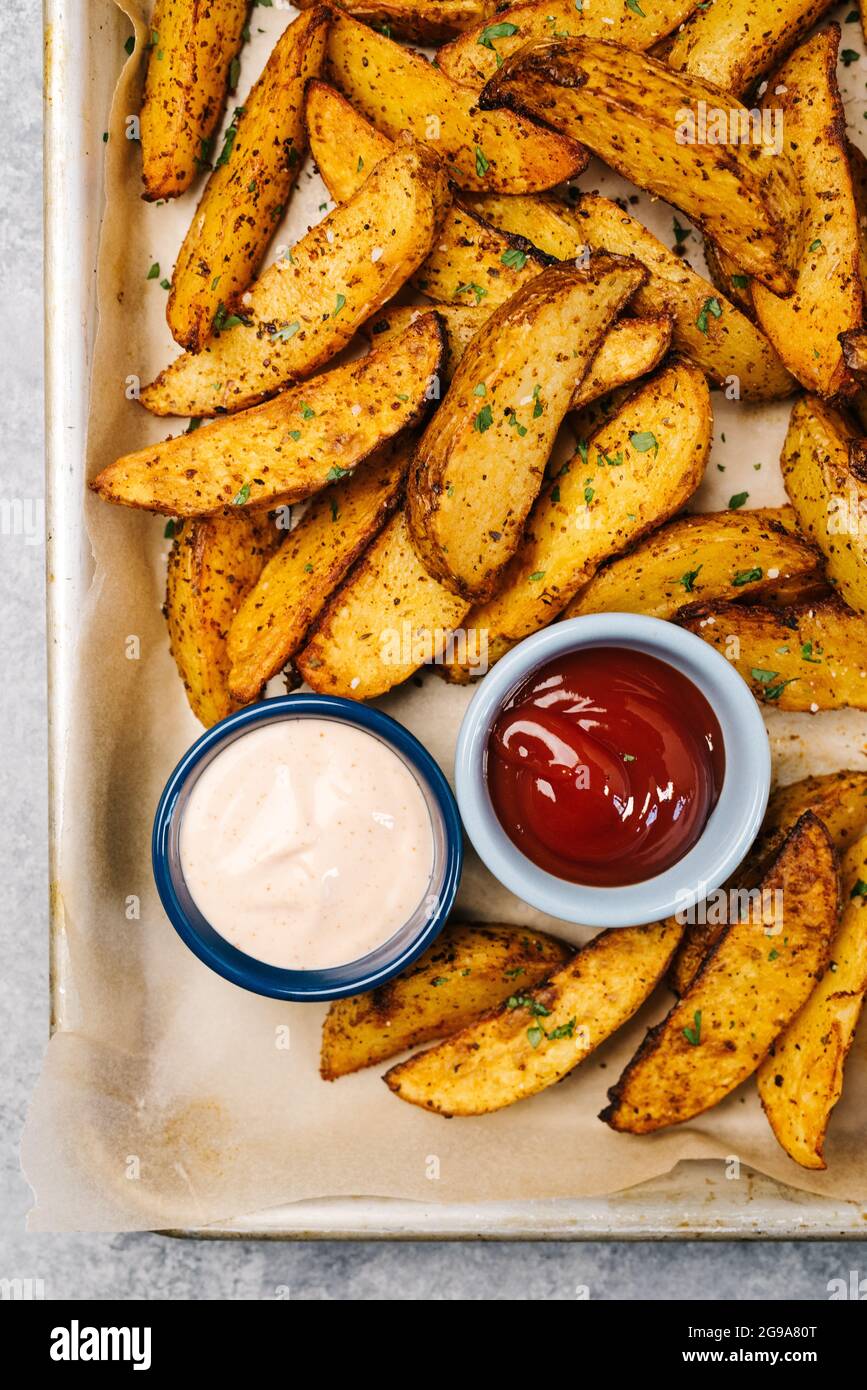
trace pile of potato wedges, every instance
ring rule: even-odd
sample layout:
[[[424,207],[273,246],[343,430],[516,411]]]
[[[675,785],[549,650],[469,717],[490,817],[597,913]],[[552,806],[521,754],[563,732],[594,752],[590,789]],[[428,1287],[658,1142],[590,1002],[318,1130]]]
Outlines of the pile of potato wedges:
[[[249,19],[247,0],[156,0],[141,117],[143,196],[191,199],[190,224],[172,273],[166,320],[181,351],[140,394],[148,412],[191,421],[182,433],[107,463],[90,484],[101,499],[170,517],[166,615],[173,654],[193,711],[206,726],[259,697],[274,675],[357,700],[379,697],[431,662],[448,681],[469,682],[480,670],[450,639],[458,632],[484,633],[489,663],[552,620],[612,610],[651,614],[696,633],[731,659],[761,704],[795,712],[867,706],[867,160],[848,140],[837,78],[840,26],[822,22],[828,0],[657,0],[653,5],[541,0],[499,10],[492,0],[348,0],[341,8],[303,2],[216,145]],[[445,1114],[480,1114],[549,1086],[633,1014],[671,966],[680,999],[624,1073],[603,1116],[615,1128],[640,1133],[699,1114],[754,1071],[775,1133],[796,1160],[816,1167],[867,980],[862,774],[844,773],[834,783],[831,807],[794,791],[750,867],[755,882],[786,886],[786,952],[737,922],[711,937],[672,923],[602,934],[576,955],[539,934],[454,926],[423,962],[385,992],[335,1006],[326,1025],[323,1072],[332,1077],[447,1033],[446,1041],[387,1073],[395,1094]],[[710,457],[716,389],[751,403],[793,401],[781,464],[788,506],[689,514]],[[593,191],[585,172],[592,156],[683,215],[704,238],[709,279],[657,239],[630,209]],[[267,252],[309,154],[335,206],[266,267]],[[413,638],[398,654],[384,640],[397,626]],[[400,40],[439,45],[433,61]],[[843,917],[837,911],[842,850]]]

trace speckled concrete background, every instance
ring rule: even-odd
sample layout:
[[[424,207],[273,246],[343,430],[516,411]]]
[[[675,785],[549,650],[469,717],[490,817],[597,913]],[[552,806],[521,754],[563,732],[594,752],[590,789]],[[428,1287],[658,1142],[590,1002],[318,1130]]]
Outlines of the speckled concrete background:
[[[577,1286],[586,1285],[592,1299],[826,1299],[828,1280],[867,1269],[865,1244],[740,1244],[399,1244],[178,1242],[151,1236],[27,1237],[23,1227],[30,1194],[19,1173],[17,1148],[28,1097],[36,1077],[47,1025],[45,677],[43,602],[43,547],[34,536],[9,534],[5,521],[0,538],[0,651],[4,678],[0,686],[0,722],[5,742],[0,764],[2,871],[0,878],[0,977],[4,1024],[0,1032],[0,1220],[0,1278],[39,1278],[48,1298],[216,1299],[290,1298],[380,1300],[575,1299]],[[0,164],[0,261],[5,289],[0,350],[4,461],[0,497],[32,504],[44,495],[41,419],[41,61],[40,6],[32,0],[5,0],[0,8],[0,51],[3,55],[3,155]]]

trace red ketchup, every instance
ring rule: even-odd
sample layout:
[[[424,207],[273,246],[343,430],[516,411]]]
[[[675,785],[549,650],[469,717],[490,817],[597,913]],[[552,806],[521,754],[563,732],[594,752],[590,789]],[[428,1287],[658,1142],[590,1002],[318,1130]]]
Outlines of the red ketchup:
[[[614,887],[644,881],[674,865],[697,842],[717,801],[726,767],[720,726],[706,698],[687,677],[660,659],[628,648],[596,647],[565,654],[538,669],[515,691],[494,725],[487,748],[486,775],[495,812],[512,841],[534,864],[563,879],[589,885]]]

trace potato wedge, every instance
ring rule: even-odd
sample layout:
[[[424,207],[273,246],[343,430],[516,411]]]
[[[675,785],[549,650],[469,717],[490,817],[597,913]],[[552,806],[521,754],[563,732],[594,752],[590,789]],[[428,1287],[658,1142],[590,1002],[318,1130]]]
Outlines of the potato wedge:
[[[637,1011],[660,980],[683,929],[668,923],[603,931],[576,953],[568,963],[531,990],[518,986],[503,1003],[446,1041],[389,1069],[383,1080],[400,1099],[445,1116],[477,1115],[497,1110],[533,1095],[561,1080]]]
[[[782,831],[787,833],[807,810],[812,811],[824,824],[839,855],[844,855],[867,830],[867,773],[855,770],[841,770],[830,774],[809,776],[778,788],[772,793],[762,827],[762,836],[768,836]]]
[[[533,988],[574,954],[568,945],[542,932],[507,925],[449,924],[432,947],[399,977],[370,992],[333,1002],[323,1023],[320,1068],[322,1078],[329,1081],[388,1059],[408,1048],[452,1034],[470,1024],[513,991]]]
[[[428,254],[436,238],[450,197],[444,169],[426,147],[410,141],[395,148],[373,171],[363,191],[310,230],[285,257],[267,269],[243,298],[244,321],[233,324],[231,318],[197,354],[183,353],[141,392],[141,402],[156,415],[207,416],[246,408],[312,372],[335,356],[351,339],[357,327],[394,294]]]
[[[329,79],[379,130],[394,138],[407,129],[419,140],[428,140],[448,164],[451,174],[460,188],[522,193],[551,188],[581,171],[589,160],[586,150],[577,142],[510,112],[483,112],[478,108],[476,92],[455,82],[424,59],[338,11],[330,27],[327,68]]]
[[[782,116],[785,149],[797,176],[802,205],[793,294],[782,299],[763,284],[752,282],[751,292],[758,321],[784,363],[805,388],[827,398],[855,387],[843,357],[838,334],[860,328],[863,321],[863,298],[860,275],[859,228],[846,150],[845,117],[836,78],[840,27],[833,23],[795,50],[770,83],[761,107]]]
[[[649,7],[646,14],[638,3],[629,8],[619,0],[596,0],[580,7],[572,0],[536,0],[499,11],[494,18],[486,18],[439,50],[436,64],[453,80],[478,89],[495,74],[504,59],[531,40],[582,36],[612,40],[636,51],[645,51],[672,32],[686,19],[695,7],[696,0],[667,0]]]
[[[479,213],[456,203],[447,210],[431,253],[413,276],[412,283],[430,299],[450,305],[479,307],[489,312],[508,299],[552,261],[525,238],[494,229]],[[307,112],[311,149],[325,184],[336,201],[344,201],[360,190],[376,162],[395,147],[331,87],[324,83],[312,82],[308,91]]]
[[[759,836],[745,862],[732,877],[727,887],[751,888],[760,880],[770,856],[777,853],[784,839],[804,813],[811,812],[825,825],[838,856],[842,855],[867,829],[867,772],[841,771],[827,775],[807,777],[778,789],[772,794]],[[685,994],[709,951],[722,935],[725,926],[714,921],[688,925],[673,960],[669,973],[669,985],[679,996]]]
[[[422,416],[427,408],[443,352],[442,332],[435,313],[418,319],[401,337],[359,361],[335,369],[302,386],[293,387],[265,404],[122,457],[101,472],[89,486],[105,500],[176,516],[220,515],[240,506],[256,510],[305,499],[349,471],[381,445]]]
[[[171,652],[184,684],[192,712],[208,728],[239,707],[228,688],[229,664],[227,637],[231,622],[245,596],[255,585],[280,536],[267,513],[243,514],[178,523],[168,562],[165,614],[168,626]]]
[[[209,144],[225,104],[232,64],[239,53],[251,0],[211,0],[207,5],[183,0],[156,0],[151,21],[151,36],[140,126],[144,199],[152,201],[177,197],[186,190],[201,169],[207,167]]]
[[[826,830],[810,812],[796,824],[760,887],[770,903],[782,903],[767,927],[751,919],[730,924],[688,990],[659,1025],[651,1029],[609,1095],[611,1104],[599,1116],[615,1130],[640,1134],[689,1120],[720,1102],[757,1069],[774,1041],[808,998],[826,964],[837,919],[838,875],[834,851]]]
[[[785,710],[810,711],[848,707],[867,708],[867,622],[835,596],[812,604],[782,608],[716,602],[691,606],[678,612],[676,621],[717,648],[732,661],[759,701]]]
[[[520,542],[524,521],[542,484],[545,466],[577,382],[584,376],[609,325],[644,278],[644,269],[635,261],[602,255],[592,259],[587,269],[563,266],[547,269],[492,315],[464,353],[441,407],[422,438],[410,469],[407,499],[407,519],[412,542],[425,568],[448,588],[468,599],[487,599]]]
[[[858,226],[859,264],[859,273],[863,290],[867,291],[867,157],[850,141],[846,142],[846,153],[850,172]]]
[[[715,0],[711,6],[697,8],[668,49],[666,60],[669,66],[704,79],[740,97],[758,77],[771,70],[830,7],[831,0]]]
[[[318,73],[323,62],[329,14],[325,7],[317,7],[290,24],[277,42],[261,74],[235,118],[176,260],[166,312],[171,334],[180,345],[195,353],[203,347],[220,312],[225,316],[254,277],[291,193],[307,144],[304,117],[305,82]]]
[[[714,110],[723,108],[729,119],[749,124],[749,113],[730,95],[702,80],[670,71],[663,63],[608,41],[584,39],[541,41],[526,45],[505,62],[478,97],[482,110],[507,109],[546,120],[553,127],[582,142],[620,174],[680,208],[748,273],[781,295],[792,291],[797,225],[800,211],[797,185],[787,156],[776,153],[771,142],[708,144],[690,141],[684,114],[696,111],[701,101]]]
[[[861,838],[848,852],[842,864],[843,915],[831,945],[831,961],[813,992],[782,1034],[777,1038],[757,1074],[759,1096],[773,1132],[791,1158],[805,1168],[825,1170],[824,1144],[831,1113],[842,1093],[844,1069],[867,994],[867,837]]]
[[[572,209],[548,199],[515,197],[509,199],[487,195],[474,200],[474,208],[500,229],[531,237],[541,250],[560,259],[573,259],[586,247],[634,256],[648,268],[648,280],[634,295],[630,308],[642,316],[666,311],[674,316],[673,347],[698,364],[711,380],[748,399],[776,399],[792,394],[797,385],[764,335],[739,308],[654,237],[643,225],[612,201],[594,194],[585,194]]]
[[[412,435],[402,435],[348,475],[317,495],[299,522],[267,564],[236,613],[228,635],[227,652],[230,663],[229,686],[234,697],[244,704],[256,700],[264,684],[281,670],[303,643],[307,630],[357,558],[383,526],[399,501],[414,441]]]
[[[440,43],[481,21],[495,9],[497,0],[400,0],[348,0],[341,7],[354,18],[372,26],[391,36],[427,44]],[[304,10],[311,8],[318,0],[297,0],[297,8]]]
[[[409,539],[404,512],[400,510],[372,543],[320,615],[294,665],[312,690],[362,700],[381,695],[405,681],[423,664],[448,657],[469,604],[439,584],[422,566]],[[458,636],[458,650],[467,651]]]
[[[601,612],[632,612],[669,620],[687,603],[722,598],[790,603],[806,585],[820,582],[821,568],[818,552],[803,539],[791,534],[775,520],[773,510],[711,512],[680,518],[652,533],[636,548],[599,571],[566,608],[563,616],[572,617]]]
[[[799,400],[793,409],[781,459],[784,482],[801,527],[824,554],[828,576],[848,605],[861,614],[867,614],[867,471],[862,454],[852,451],[852,433],[838,415],[815,396]]]
[[[653,371],[667,351],[670,344],[673,320],[670,315],[660,314],[653,317],[623,318],[612,324],[602,341],[585,376],[573,391],[569,409],[576,410]],[[448,385],[467,346],[489,316],[482,307],[449,306],[437,304],[437,310],[443,321],[447,346],[443,381]],[[396,306],[376,315],[370,329],[373,343],[386,341],[396,333],[403,331],[425,308],[417,306]]]
[[[320,174],[332,198],[338,203],[346,202],[358,191],[379,161],[394,150],[395,142],[380,131],[354,108],[351,103],[334,88],[322,81],[313,78],[308,85],[306,100],[306,119],[311,151]]]
[[[700,371],[691,364],[673,363],[640,388],[573,458],[543,491],[531,513],[521,544],[498,592],[485,603],[474,606],[466,620],[466,630],[485,634],[489,663],[497,660],[517,641],[552,622],[605,558],[623,548],[681,508],[701,482],[710,445],[712,422],[708,387]],[[450,680],[468,680],[474,673],[453,661],[446,672]]]

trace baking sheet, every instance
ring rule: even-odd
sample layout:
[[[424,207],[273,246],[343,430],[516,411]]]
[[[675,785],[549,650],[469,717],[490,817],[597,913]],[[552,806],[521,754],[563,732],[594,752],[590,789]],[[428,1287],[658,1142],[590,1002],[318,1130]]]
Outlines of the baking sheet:
[[[607,1193],[668,1171],[681,1158],[732,1158],[809,1191],[862,1202],[867,1198],[863,1145],[865,1036],[856,1041],[845,1098],[835,1115],[830,1174],[805,1174],[786,1159],[767,1131],[750,1086],[692,1125],[646,1140],[614,1135],[592,1118],[646,1023],[665,1012],[663,997],[562,1086],[500,1115],[450,1124],[395,1102],[373,1072],[326,1087],[315,1073],[320,1010],[256,999],[213,977],[188,955],[162,916],[150,883],[147,848],[151,814],[167,771],[198,731],[169,660],[160,611],[164,549],[158,520],[106,507],[88,496],[84,507],[97,568],[82,617],[79,652],[71,685],[58,888],[66,929],[64,1028],[53,1039],[28,1124],[24,1163],[38,1194],[34,1227],[119,1229],[237,1222],[246,1213],[304,1197],[382,1195],[430,1204],[543,1199]],[[164,322],[164,292],[145,276],[154,259],[169,269],[192,206],[149,207],[138,200],[138,150],[122,138],[126,116],[138,110],[138,68],[132,59],[116,93],[105,151],[109,207],[103,231],[99,281],[101,310],[89,426],[87,477],[115,455],[168,432],[125,397],[129,376],[145,380],[173,351]],[[732,492],[747,489],[754,506],[783,498],[775,460],[789,410],[723,402],[715,392],[718,442],[698,506],[725,505]],[[864,762],[865,716],[850,712],[821,718],[773,717],[775,764],[783,778]],[[447,770],[466,693],[428,677],[382,703],[423,737]],[[462,893],[464,911],[480,919],[545,922],[508,896],[471,859]],[[253,41],[243,56],[240,98],[263,62],[274,37],[292,13],[255,9]],[[307,170],[275,248],[320,218],[325,194]],[[672,212],[642,196],[637,214],[670,242]],[[617,181],[595,167],[580,182],[610,193]],[[99,63],[122,62],[122,40]]]

